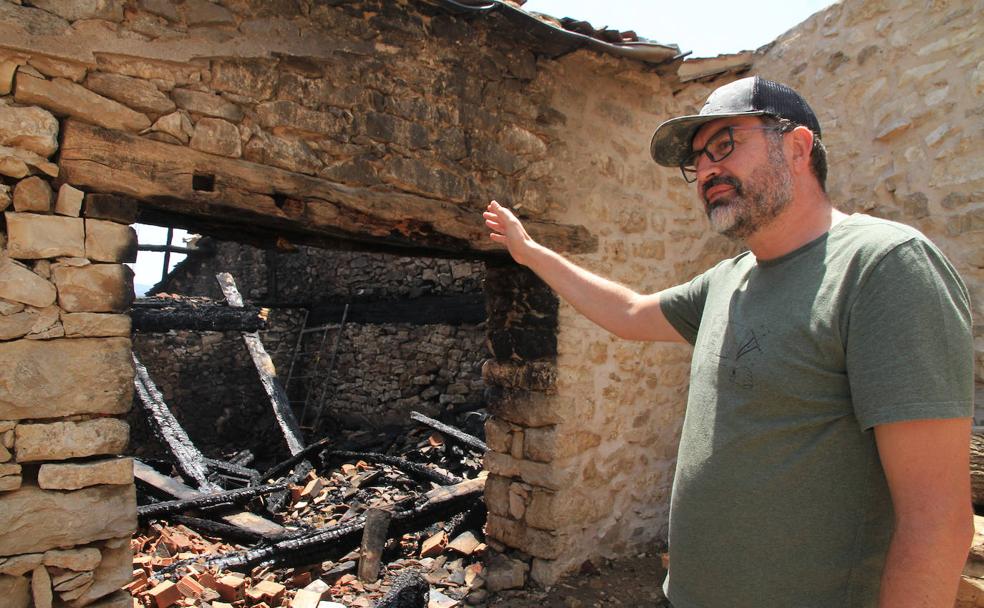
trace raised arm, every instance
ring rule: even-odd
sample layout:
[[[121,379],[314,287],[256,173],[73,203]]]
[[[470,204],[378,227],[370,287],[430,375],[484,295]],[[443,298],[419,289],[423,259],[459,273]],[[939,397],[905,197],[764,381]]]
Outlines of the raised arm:
[[[510,210],[492,200],[484,214],[486,224],[492,231],[490,239],[506,246],[515,261],[528,267],[580,313],[598,325],[621,338],[633,340],[683,342],[684,340],[662,313],[659,302],[659,293],[647,295],[639,294],[619,284],[596,275],[576,265],[557,253],[535,242],[527,233],[521,223]]]

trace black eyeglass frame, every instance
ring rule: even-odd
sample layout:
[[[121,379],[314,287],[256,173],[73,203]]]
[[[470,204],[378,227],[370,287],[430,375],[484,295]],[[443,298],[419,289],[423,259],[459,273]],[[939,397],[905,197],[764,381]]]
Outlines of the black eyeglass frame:
[[[729,126],[715,134],[704,147],[698,150],[693,150],[679,166],[686,183],[691,184],[697,180],[696,169],[697,162],[702,154],[713,162],[719,162],[725,159],[734,151],[735,145],[733,131],[738,130],[752,130],[775,131],[781,133],[787,133],[797,126],[795,123],[759,126]],[[715,157],[708,148],[708,145],[715,142],[721,132],[726,132],[728,136],[728,149],[719,157]]]

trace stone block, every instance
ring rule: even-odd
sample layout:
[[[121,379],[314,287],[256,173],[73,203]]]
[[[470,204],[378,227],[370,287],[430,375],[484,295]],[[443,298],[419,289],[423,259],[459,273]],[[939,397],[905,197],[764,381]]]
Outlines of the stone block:
[[[490,591],[495,592],[510,589],[516,589],[524,587],[530,566],[522,561],[511,558],[501,553],[491,552],[485,560],[486,572],[486,588]]]
[[[517,391],[507,390],[493,397],[489,403],[489,410],[493,415],[511,423],[528,428],[534,428],[562,423],[562,412],[567,404],[565,399],[552,395],[530,391]]]
[[[197,122],[190,144],[191,148],[206,153],[235,158],[242,157],[242,147],[240,135],[237,126],[225,120],[214,118],[202,118]]]
[[[183,88],[176,88],[172,90],[171,95],[177,106],[190,112],[208,117],[220,118],[235,122],[241,121],[243,117],[243,110],[236,105],[215,94],[201,92]]]
[[[284,169],[290,171],[315,175],[324,166],[316,154],[303,140],[282,138],[258,131],[252,137],[246,145],[243,154],[244,158],[251,161]]]
[[[13,555],[87,544],[100,539],[127,537],[136,529],[136,499],[134,486],[99,486],[71,492],[47,491],[31,486],[26,486],[17,491],[0,495],[0,528],[6,532],[0,536],[0,555]],[[108,552],[104,550],[100,569],[107,563]],[[128,563],[126,570],[128,579],[132,569]]]
[[[136,220],[138,209],[137,202],[129,198],[106,194],[86,194],[83,216],[87,219],[102,219],[124,224],[133,224]]]
[[[507,422],[497,417],[491,416],[485,421],[485,434],[486,443],[491,450],[502,453],[509,453],[511,448],[511,425]]]
[[[183,112],[173,112],[158,119],[151,128],[151,132],[163,133],[169,135],[182,144],[187,144],[194,132],[194,127],[187,115]]]
[[[67,266],[59,264],[52,267],[53,281],[58,291],[58,303],[65,312],[125,312],[129,307],[133,299],[133,271],[127,266],[120,264],[93,264],[82,267]]]
[[[532,485],[553,489],[558,489],[562,487],[565,480],[570,478],[570,472],[550,464],[515,459],[509,455],[490,451],[485,453],[485,467],[489,472],[505,477],[519,478]]]
[[[15,430],[15,452],[18,463],[52,460],[58,460],[108,454],[121,454],[126,447],[129,437],[129,425],[124,421],[113,418],[100,418],[87,421],[19,424]]]
[[[598,501],[589,493],[576,488],[557,491],[551,491],[540,488],[533,488],[525,513],[525,521],[531,527],[547,530],[555,530],[571,525],[587,525],[608,515],[610,511],[610,504],[604,501]]]
[[[4,146],[0,146],[0,174],[17,179],[20,179],[27,176],[31,168],[37,169],[50,177],[57,177],[60,173],[57,165],[48,161],[43,157],[32,152],[18,148]]]
[[[532,580],[540,586],[544,588],[549,588],[558,582],[562,576],[572,569],[573,566],[562,560],[554,560],[533,558],[529,576]]]
[[[63,313],[61,317],[66,337],[129,337],[131,333],[131,320],[128,314],[83,313]]]
[[[4,184],[0,184],[0,211],[5,211],[12,203],[12,195],[10,186]],[[5,235],[3,239],[0,243],[0,249],[5,248],[6,240]]]
[[[120,0],[32,0],[32,5],[59,16],[69,21],[75,21],[85,19],[99,19],[116,22],[122,21],[124,2]]]
[[[136,262],[138,242],[135,230],[130,226],[104,220],[86,219],[85,224],[85,257],[91,260],[99,262]]]
[[[125,538],[114,538],[104,543],[101,549],[102,560],[94,573],[93,585],[83,589],[83,593],[61,594],[62,599],[66,601],[72,608],[80,608],[89,604],[99,598],[103,598],[117,591],[131,580],[133,565],[133,554],[129,542],[129,532]]]
[[[518,391],[532,391],[543,392],[555,390],[557,375],[556,365],[551,362],[534,362],[522,364],[501,363],[490,359],[483,364],[482,371],[483,378],[488,384]]]
[[[224,25],[231,26],[236,24],[235,17],[229,10],[222,6],[206,0],[185,0],[186,21],[189,26],[219,26]]]
[[[84,463],[46,464],[41,465],[38,475],[38,484],[42,489],[59,490],[73,490],[96,485],[125,485],[133,483],[133,462],[131,458],[116,458],[112,459]]]
[[[0,107],[0,145],[9,146],[27,150],[45,158],[50,157],[58,149],[58,141],[59,125],[57,119],[47,110],[37,107],[19,107],[6,105]]]
[[[50,212],[53,193],[49,184],[44,180],[38,177],[29,177],[17,183],[14,189],[13,198],[14,209],[18,212],[31,212],[46,213]]]
[[[8,365],[0,366],[0,419],[11,420],[57,418],[80,414],[124,414],[131,408],[133,385],[133,368],[130,340],[125,338],[80,338],[69,340],[35,341],[25,340],[0,343],[0,361],[18,361],[16,366]]]
[[[117,102],[92,92],[80,85],[65,79],[57,78],[51,81],[35,78],[19,72],[16,78],[14,98],[19,103],[41,106],[58,115],[70,116],[104,128],[135,132],[145,129],[152,124],[148,117]]]
[[[558,425],[547,427],[540,427],[526,430],[524,445],[524,457],[539,462],[549,462],[566,458],[583,452],[599,446],[602,438],[594,432],[572,428],[574,425]]]
[[[35,259],[61,257],[80,257],[84,255],[84,226],[81,219],[28,213],[18,213],[6,212],[5,216],[7,221],[8,235],[8,253],[12,258],[23,259]]]
[[[85,194],[80,190],[73,187],[67,184],[63,184],[59,189],[55,205],[55,214],[73,217],[77,217],[80,215],[81,207]]]
[[[484,492],[486,504],[489,512],[503,516],[508,515],[509,511],[509,489],[512,482],[511,479],[494,474],[490,474],[487,478]]]
[[[52,550],[46,551],[43,555],[42,561],[45,566],[65,569],[77,572],[83,572],[95,569],[101,561],[102,557],[99,549],[92,547],[87,548],[63,550]]]
[[[548,559],[555,559],[560,556],[561,548],[560,537],[555,533],[529,527],[520,522],[490,513],[488,517],[486,531],[487,535],[511,547],[533,556]]]
[[[14,78],[19,64],[17,62],[10,60],[0,61],[0,96],[4,96],[9,95],[13,88]]]
[[[27,335],[28,339],[48,339],[61,337],[65,334],[60,322],[60,309],[56,306],[50,306],[38,311],[35,321]]]
[[[54,285],[17,262],[4,255],[0,255],[0,298],[41,308],[49,306],[54,303],[57,293]]]
[[[77,82],[81,82],[85,77],[87,70],[86,66],[80,63],[73,61],[66,61],[53,57],[41,55],[35,55],[29,58],[29,66],[35,69],[42,74],[51,78],[59,77],[68,79]]]
[[[281,128],[298,133],[310,135],[326,135],[338,132],[340,125],[338,119],[329,113],[314,111],[292,101],[281,100],[270,102],[262,103],[257,106],[257,116],[261,125],[266,128],[271,129]]]
[[[20,576],[16,576],[0,575],[0,595],[3,599],[5,604],[8,608],[29,608],[32,600],[30,583],[27,578]]]
[[[152,83],[146,80],[123,75],[100,72],[92,72],[86,79],[86,87],[99,94],[123,104],[140,112],[159,115],[171,112],[177,107],[174,103]]]
[[[29,553],[27,554],[17,555],[4,558],[0,556],[0,574],[12,576],[20,576],[29,572],[43,563],[43,553]]]
[[[19,464],[7,463],[0,464],[0,491],[7,492],[16,490],[22,486],[22,470]]]
[[[38,566],[32,573],[31,580],[32,594],[35,608],[51,608],[53,597],[51,579],[47,569],[43,566]]]
[[[24,311],[10,315],[0,317],[0,340],[13,340],[24,336],[31,332],[38,317],[38,312],[33,311]]]

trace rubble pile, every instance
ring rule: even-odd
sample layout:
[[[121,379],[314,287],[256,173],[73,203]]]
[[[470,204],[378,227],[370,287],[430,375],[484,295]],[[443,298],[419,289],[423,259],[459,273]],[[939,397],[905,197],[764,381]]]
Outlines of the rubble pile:
[[[212,474],[208,479],[217,486],[213,492],[199,492],[194,498],[173,500],[161,488],[180,481],[137,466],[141,527],[131,544],[135,556],[132,580],[124,588],[134,596],[134,607],[288,608],[318,608],[411,606],[447,608],[484,605],[487,597],[482,556],[486,548],[482,532],[485,516],[482,494],[485,478],[478,453],[442,433],[421,427],[400,438],[400,444],[379,452],[366,451],[367,438],[364,432],[332,442],[322,441],[269,470],[286,472],[276,477],[258,473],[247,478]],[[400,589],[415,582],[426,590],[419,604],[391,600]],[[230,466],[247,470],[249,458],[240,453],[230,459]],[[354,449],[330,449],[329,443]],[[262,492],[249,498],[250,488]],[[162,470],[167,463],[153,463]],[[246,491],[245,500],[236,497]]]

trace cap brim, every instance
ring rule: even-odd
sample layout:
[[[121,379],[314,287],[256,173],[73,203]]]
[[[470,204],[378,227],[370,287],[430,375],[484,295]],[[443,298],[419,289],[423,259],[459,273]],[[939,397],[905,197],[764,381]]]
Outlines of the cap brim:
[[[650,147],[651,157],[660,165],[670,167],[678,167],[692,151],[691,146],[693,138],[702,125],[717,119],[742,116],[757,116],[767,114],[763,111],[755,110],[742,112],[683,116],[668,120],[658,126],[653,135]]]

